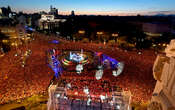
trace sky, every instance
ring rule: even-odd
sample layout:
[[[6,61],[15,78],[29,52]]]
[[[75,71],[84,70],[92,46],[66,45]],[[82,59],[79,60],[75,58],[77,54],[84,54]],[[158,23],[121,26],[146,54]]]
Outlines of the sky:
[[[98,15],[119,15],[146,14],[156,14],[165,13],[175,14],[175,0],[0,0],[0,7],[7,6],[9,5],[12,9],[18,12],[19,11],[28,12],[26,13],[31,13],[35,12],[44,11],[48,12],[51,4],[54,8],[58,8],[60,14],[70,14],[73,9],[75,12],[75,14],[85,14],[89,15],[93,14]]]

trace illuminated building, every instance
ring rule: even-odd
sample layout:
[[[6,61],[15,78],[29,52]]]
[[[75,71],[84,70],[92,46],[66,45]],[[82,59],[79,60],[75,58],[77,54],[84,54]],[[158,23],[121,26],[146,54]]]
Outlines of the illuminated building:
[[[112,36],[114,37],[118,37],[118,33],[113,33]]]
[[[168,24],[158,23],[143,23],[142,26],[142,28],[145,34],[147,35],[148,39],[151,39],[153,37],[161,37],[163,33],[171,33],[171,29],[169,25]]]
[[[13,27],[7,27],[9,26],[5,27],[0,27],[0,32],[4,34],[10,38],[8,39],[15,39],[19,37],[19,34],[17,28]]]
[[[102,35],[104,33],[102,32],[97,32],[97,35]]]
[[[2,9],[0,7],[0,20],[2,17]]]
[[[152,102],[156,102],[160,104],[162,106],[163,110],[174,110],[175,108],[175,75],[175,70],[174,72],[175,66],[175,51],[174,53],[175,47],[175,40],[172,40],[170,44],[170,46],[169,44],[165,50],[166,55],[158,55],[156,60],[154,64],[153,71],[154,78],[158,81],[157,82],[153,93]]]
[[[22,40],[26,40],[26,41],[30,39],[30,37],[27,37],[27,32],[26,34],[25,29],[19,26],[20,27],[16,26],[18,27],[12,27],[6,26],[8,27],[0,27],[0,32],[4,34],[8,37],[8,44],[12,46],[22,45],[20,44],[22,44]]]
[[[83,30],[79,30],[78,33],[81,34],[85,34],[85,31]]]
[[[170,29],[168,24],[158,23],[143,23],[143,31],[149,33],[155,34],[167,32],[171,32],[171,29]]]
[[[65,19],[56,19],[54,15],[41,15],[41,19],[39,19],[38,23],[39,21],[39,26],[40,30],[49,30],[50,31],[54,29],[59,27],[59,23],[61,22],[65,22],[67,20]]]

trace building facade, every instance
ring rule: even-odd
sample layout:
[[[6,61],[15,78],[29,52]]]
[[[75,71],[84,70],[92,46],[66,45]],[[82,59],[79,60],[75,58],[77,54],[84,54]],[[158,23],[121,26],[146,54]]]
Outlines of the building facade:
[[[165,50],[165,54],[167,55],[161,55],[157,56],[157,58],[154,64],[153,71],[154,78],[158,81],[157,82],[153,93],[152,102],[158,102],[162,106],[163,110],[175,110],[175,77],[175,51],[174,53],[175,47],[175,40],[172,40],[170,44],[170,46],[169,44]]]
[[[38,22],[40,30],[46,30],[50,31],[54,30],[54,29],[59,27],[59,23],[64,22],[67,20],[65,19],[56,19],[54,15],[41,15],[41,20],[40,18]]]
[[[52,8],[52,4],[50,7],[50,11],[49,14],[56,16],[58,15],[58,9],[57,9],[53,7]]]

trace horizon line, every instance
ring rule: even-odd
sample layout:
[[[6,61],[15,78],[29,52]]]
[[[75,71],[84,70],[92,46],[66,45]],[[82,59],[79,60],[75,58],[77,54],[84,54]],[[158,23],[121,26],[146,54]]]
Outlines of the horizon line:
[[[82,11],[84,12],[77,11],[77,12],[73,10],[71,10],[75,12],[75,15],[92,15],[99,16],[97,15],[104,16],[138,16],[136,15],[147,16],[162,15],[175,15],[175,10],[169,11],[149,11],[145,12],[147,11],[143,12],[88,12]],[[34,12],[28,11],[15,11],[18,12],[22,12],[28,14],[30,14],[39,13],[43,11],[47,13],[49,13],[49,11],[45,11],[43,10],[41,11],[32,11]],[[71,15],[71,11],[60,11],[59,10],[58,15]]]
[[[67,11],[59,11],[58,9],[58,14],[63,15],[71,15],[71,11],[74,11],[75,13],[75,15],[94,15],[99,16],[97,15],[110,16],[135,16],[139,15],[148,16],[152,16],[161,14],[164,15],[175,15],[175,10],[168,10],[152,11],[128,11],[130,12],[124,11],[118,11],[120,10],[116,11],[94,11],[96,12],[92,11],[77,11],[73,10]],[[20,12],[27,13],[25,14],[30,14],[39,13],[43,11],[47,13],[50,11],[47,8],[46,10],[44,9],[32,10],[26,9],[10,8],[14,10],[13,12],[19,13]],[[1,6],[0,8],[2,8]]]

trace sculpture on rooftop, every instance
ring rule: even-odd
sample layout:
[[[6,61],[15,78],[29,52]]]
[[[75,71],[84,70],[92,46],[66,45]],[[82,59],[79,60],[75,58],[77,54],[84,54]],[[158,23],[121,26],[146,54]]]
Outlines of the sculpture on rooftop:
[[[169,108],[175,107],[175,74],[175,39],[173,40],[171,40],[170,44],[166,47],[165,52],[165,56],[164,54],[158,55],[154,63],[153,70],[153,75],[154,77],[157,81],[153,94],[152,101],[153,103],[154,101],[160,103],[162,106],[163,110],[169,110]]]

